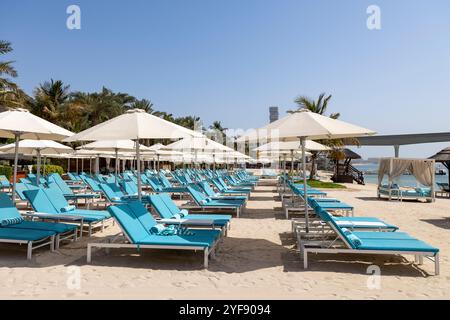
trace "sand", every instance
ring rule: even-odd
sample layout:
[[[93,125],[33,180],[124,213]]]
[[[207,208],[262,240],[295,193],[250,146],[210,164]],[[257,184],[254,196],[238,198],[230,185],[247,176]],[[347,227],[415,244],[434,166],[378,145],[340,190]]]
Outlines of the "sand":
[[[411,263],[412,257],[407,255],[408,261],[401,258],[386,256],[325,255],[311,256],[309,270],[303,269],[290,229],[290,222],[284,219],[274,186],[257,186],[242,218],[232,220],[232,228],[208,270],[202,269],[202,253],[144,250],[139,254],[129,250],[113,250],[107,255],[103,250],[94,254],[92,264],[86,264],[86,242],[91,241],[102,241],[119,231],[117,226],[112,226],[88,239],[62,246],[58,252],[37,251],[32,261],[25,260],[25,250],[14,246],[0,245],[0,299],[30,298],[39,299],[55,298],[84,299],[319,299],[450,299],[449,233],[450,229],[450,199],[439,199],[434,203],[382,201],[376,199],[376,186],[347,185],[348,189],[328,192],[330,197],[335,197],[355,206],[355,215],[378,217],[398,226],[402,230],[439,248],[441,253],[441,275],[433,276],[434,264],[426,259],[423,266],[416,266]],[[380,267],[381,277],[375,279],[367,274],[367,268],[374,264]]]

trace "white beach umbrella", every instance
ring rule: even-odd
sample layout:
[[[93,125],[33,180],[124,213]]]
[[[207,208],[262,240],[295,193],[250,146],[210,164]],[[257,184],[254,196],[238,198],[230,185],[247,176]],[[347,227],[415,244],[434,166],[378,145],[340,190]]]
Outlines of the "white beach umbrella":
[[[269,151],[286,150],[290,151],[301,150],[301,148],[298,141],[273,141],[253,149],[255,151]],[[324,145],[311,140],[306,140],[305,145],[306,150],[313,151],[327,151],[332,149]]]
[[[224,145],[207,138],[208,137],[202,136],[204,137],[190,137],[177,141],[166,146],[167,149],[174,150],[180,150],[185,152],[190,151],[194,151],[195,156],[200,152],[208,152],[212,153],[229,152],[234,152],[234,150]],[[197,155],[193,161],[197,162]]]
[[[13,202],[15,199],[15,194],[17,174],[19,139],[33,139],[37,140],[41,139],[56,140],[61,140],[74,134],[73,133],[52,123],[34,115],[25,109],[19,108],[10,110],[0,113],[0,137],[9,138],[15,138],[15,151],[14,164],[13,183],[12,194]]]
[[[114,152],[115,156],[115,180],[117,183],[118,164],[119,152],[127,152],[136,150],[136,142],[131,140],[100,140],[89,143],[78,148],[77,149],[95,150],[99,151]],[[150,151],[150,148],[145,146],[141,144],[139,147],[141,151]]]
[[[302,152],[303,177],[305,201],[307,197],[306,157],[306,140],[333,139],[356,137],[371,135],[377,133],[371,130],[338,120],[333,119],[310,111],[306,109],[303,109],[286,116],[248,135],[245,135],[239,138],[238,141],[255,140],[261,138],[261,134],[266,134],[265,139],[271,140],[275,135],[277,139],[284,140],[300,140]],[[306,229],[308,230],[309,221],[308,216],[308,207],[305,202]]]
[[[294,154],[296,151],[301,149],[300,144],[296,141],[273,141],[258,147],[253,150],[258,151],[265,151],[269,152],[284,151],[289,151],[291,155],[291,171],[294,167]],[[332,149],[324,145],[311,140],[306,140],[305,145],[306,150],[311,151],[325,151]],[[285,188],[285,183],[284,186]]]
[[[60,154],[65,154],[73,152],[73,149],[69,147],[51,140],[35,140],[27,139],[19,141],[18,152],[26,155],[37,156],[37,174],[36,172],[37,182],[38,182],[40,178],[41,156],[55,155]],[[17,144],[13,143],[0,147],[0,152],[15,152],[16,146]]]
[[[176,139],[194,136],[202,137],[202,134],[180,126],[150,114],[141,109],[131,109],[121,115],[83,131],[67,139],[67,141],[86,141],[109,140],[116,140],[129,139],[137,141],[140,139]],[[138,189],[138,198],[141,199],[142,187],[140,174],[140,144],[136,142],[137,173]]]

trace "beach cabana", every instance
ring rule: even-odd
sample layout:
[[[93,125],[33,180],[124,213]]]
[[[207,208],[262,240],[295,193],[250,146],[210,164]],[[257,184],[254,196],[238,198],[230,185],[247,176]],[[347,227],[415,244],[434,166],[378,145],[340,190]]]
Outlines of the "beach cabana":
[[[397,200],[402,201],[408,199],[418,200],[422,199],[432,203],[435,199],[435,159],[415,159],[393,158],[382,158],[379,163],[378,180],[378,198],[386,198],[390,200]],[[401,187],[394,181],[404,174],[410,174],[414,176],[418,183],[425,187]],[[388,179],[388,184],[383,183],[383,180],[386,175]]]

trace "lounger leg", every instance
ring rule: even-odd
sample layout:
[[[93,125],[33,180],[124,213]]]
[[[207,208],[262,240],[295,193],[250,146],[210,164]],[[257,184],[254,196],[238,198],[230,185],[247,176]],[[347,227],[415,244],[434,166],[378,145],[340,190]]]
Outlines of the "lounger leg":
[[[89,223],[88,236],[91,237],[92,231],[92,223]]]
[[[31,260],[32,256],[32,244],[33,244],[31,240],[29,243],[28,241],[27,250],[27,260]]]
[[[55,251],[55,236],[52,236],[51,239],[50,245],[50,249],[52,252]]]
[[[421,254],[419,257],[419,265],[423,265],[423,257]]]
[[[60,242],[60,234],[57,234],[55,238],[55,249],[58,250],[59,250]]]
[[[92,249],[90,244],[88,244],[87,247],[87,263],[91,263],[91,259]]]
[[[101,225],[101,231],[103,234],[104,230],[104,220],[102,220]]]
[[[208,248],[205,248],[204,251],[204,268],[207,269],[208,267],[208,262],[209,252]]]
[[[307,250],[304,250],[303,253],[303,259],[304,265],[304,269],[307,269],[308,267],[308,254]]]
[[[438,252],[435,256],[434,263],[435,261],[435,275],[439,275],[440,273],[439,258],[439,254]]]
[[[241,217],[240,216],[240,208],[237,208],[236,210],[237,218]]]

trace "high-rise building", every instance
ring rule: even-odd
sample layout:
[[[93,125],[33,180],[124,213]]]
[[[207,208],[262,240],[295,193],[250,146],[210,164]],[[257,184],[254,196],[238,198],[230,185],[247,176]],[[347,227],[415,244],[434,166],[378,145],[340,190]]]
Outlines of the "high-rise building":
[[[279,119],[279,111],[277,106],[271,106],[270,108],[269,106],[270,122],[271,123]]]

